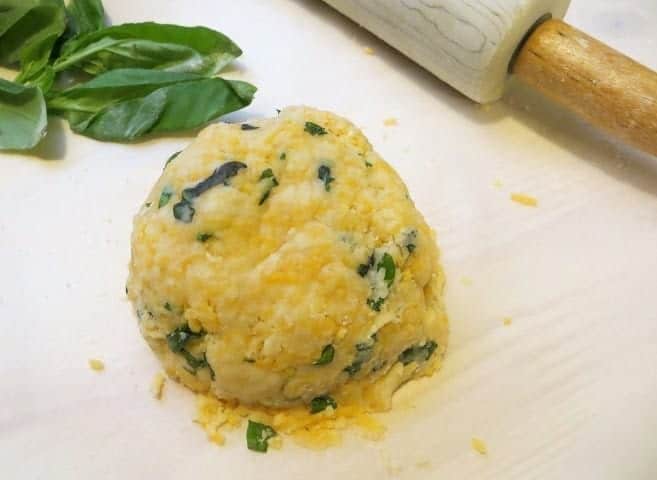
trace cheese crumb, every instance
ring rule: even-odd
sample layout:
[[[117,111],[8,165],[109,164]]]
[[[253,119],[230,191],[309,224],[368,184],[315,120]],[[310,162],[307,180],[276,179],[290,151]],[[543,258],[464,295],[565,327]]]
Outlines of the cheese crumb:
[[[471,441],[471,447],[477,452],[482,455],[486,455],[487,453],[487,447],[484,441],[478,438],[474,437],[473,437]]]
[[[151,391],[155,399],[160,400],[162,399],[166,378],[162,372],[158,372],[153,379],[151,387]]]
[[[366,46],[366,47],[363,48],[364,53],[368,55],[374,55],[375,52],[374,51],[372,48]]]
[[[99,372],[104,370],[105,368],[104,362],[98,359],[89,359],[88,362],[89,366],[92,370],[97,371]]]
[[[503,320],[503,324],[506,326],[508,326],[512,324],[512,319],[509,317],[505,317]]]
[[[394,126],[398,125],[398,122],[396,118],[391,117],[389,118],[385,118],[383,122],[384,126]]]
[[[494,187],[499,189],[503,187],[503,182],[499,179],[495,179],[494,183],[493,184]]]
[[[531,207],[537,207],[538,203],[536,198],[525,194],[519,193],[512,193],[510,197],[512,201],[513,201],[524,206]]]

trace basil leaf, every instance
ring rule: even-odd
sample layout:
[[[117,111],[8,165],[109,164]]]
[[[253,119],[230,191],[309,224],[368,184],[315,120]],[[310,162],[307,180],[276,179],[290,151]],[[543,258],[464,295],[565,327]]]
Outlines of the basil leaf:
[[[351,376],[355,375],[357,373],[361,370],[362,365],[370,359],[373,353],[374,345],[375,340],[376,342],[376,337],[373,336],[371,341],[367,343],[358,343],[356,346],[356,353],[353,363],[343,369]]]
[[[328,193],[331,189],[330,184],[336,179],[331,176],[331,168],[325,165],[321,165],[318,169],[318,177],[324,184],[325,189]]]
[[[433,341],[429,341],[422,345],[418,345],[410,347],[405,350],[399,355],[398,360],[404,365],[414,362],[422,362],[429,359],[437,348],[437,343]]]
[[[173,210],[173,214],[176,219],[184,223],[191,223],[195,214],[195,210],[191,204],[186,200],[182,200],[174,205]]]
[[[338,408],[337,407],[337,402],[331,397],[327,395],[323,395],[318,397],[313,398],[310,403],[310,413],[315,414],[323,411],[330,406],[334,409]]]
[[[328,133],[325,128],[313,122],[307,121],[309,122],[305,122],[304,131],[314,136],[319,136],[324,135]]]
[[[391,255],[385,252],[377,266],[377,270],[385,270],[384,279],[388,287],[390,287],[394,281],[396,269],[394,261]]]
[[[92,32],[99,30],[105,27],[105,11],[101,0],[71,0],[67,7],[67,11],[69,24],[69,35],[75,36]]]
[[[319,358],[312,364],[318,366],[327,364],[332,362],[335,354],[335,348],[330,344],[324,347]]]
[[[201,338],[203,334],[199,332],[193,332],[186,323],[185,325],[178,327],[166,335],[167,344],[172,352],[177,353],[182,352],[189,341],[193,339]]]
[[[47,119],[46,105],[41,91],[36,87],[30,87],[19,85],[15,83],[0,79],[0,150],[16,149],[15,150],[34,148],[46,133]]]
[[[193,187],[184,189],[182,193],[183,200],[190,202],[215,186],[223,184],[227,186],[229,179],[237,175],[241,169],[247,168],[247,165],[241,162],[235,161],[229,161],[216,168],[211,175]]]
[[[159,209],[167,205],[169,202],[174,193],[174,192],[173,188],[169,186],[165,186],[162,191],[158,202],[158,209]]]
[[[150,22],[125,24],[106,28],[82,35],[67,42],[63,47],[60,58],[54,64],[55,71],[61,71],[75,66],[91,74],[97,75],[113,69],[135,68],[155,69],[182,72],[190,72],[211,76],[217,73],[241,54],[240,48],[222,33],[203,27],[188,27]]]
[[[243,108],[251,103],[256,88],[245,82],[225,80],[220,78],[205,78],[185,73],[164,72],[155,70],[126,69],[109,72],[90,81],[50,96],[48,106],[65,117],[75,132],[100,140],[109,141],[130,141],[145,135],[188,130],[200,127],[222,115]]]
[[[22,84],[37,85],[50,88],[55,73],[42,72],[47,66],[54,44],[64,31],[66,24],[66,16],[62,0],[2,0],[0,7],[0,62],[7,64],[20,63],[21,71],[15,81]]]
[[[198,241],[202,243],[204,243],[208,241],[209,240],[214,238],[214,234],[212,233],[202,232],[197,234],[196,239]]]
[[[277,432],[271,427],[267,425],[249,420],[246,433],[247,447],[253,451],[265,453],[268,449],[268,440],[277,435]]]
[[[268,183],[264,192],[261,196],[258,205],[263,205],[269,197],[274,187],[278,186],[279,183],[273,172],[272,168],[266,168],[261,174],[259,181],[267,181]]]

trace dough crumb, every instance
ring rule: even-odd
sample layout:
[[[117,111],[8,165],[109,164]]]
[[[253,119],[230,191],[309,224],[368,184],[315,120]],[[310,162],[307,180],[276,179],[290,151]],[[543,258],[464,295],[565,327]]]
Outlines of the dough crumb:
[[[99,372],[104,370],[105,366],[104,362],[98,359],[89,359],[88,362],[90,368],[95,371]]]
[[[471,441],[471,446],[475,451],[481,455],[486,455],[487,453],[487,447],[484,441],[478,438],[474,437],[473,437]]]
[[[398,124],[398,122],[396,118],[391,117],[389,118],[385,118],[383,122],[384,126],[397,126]]]
[[[363,52],[368,55],[374,55],[375,52],[374,51],[372,48],[365,46],[367,47],[363,47]]]
[[[499,179],[495,179],[494,183],[493,184],[494,187],[499,189],[503,187],[503,182]]]
[[[512,193],[510,196],[511,200],[515,202],[524,206],[531,207],[538,207],[538,202],[536,198],[522,193]]]
[[[512,319],[509,317],[505,317],[503,320],[503,324],[506,326],[508,326],[512,324]]]
[[[166,377],[162,372],[158,372],[154,377],[152,382],[151,389],[152,394],[155,399],[160,400],[162,399],[165,385],[166,381]]]
[[[466,276],[462,276],[460,280],[463,286],[471,286],[472,284],[472,280],[471,278]]]

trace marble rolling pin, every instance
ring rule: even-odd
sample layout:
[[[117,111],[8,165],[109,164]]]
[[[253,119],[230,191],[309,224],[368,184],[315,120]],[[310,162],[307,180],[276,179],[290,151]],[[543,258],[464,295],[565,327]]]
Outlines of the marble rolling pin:
[[[497,100],[502,96],[508,75],[512,74],[553,100],[572,110],[595,126],[639,149],[657,156],[657,74],[649,69],[562,21],[571,0],[324,0],[331,6],[358,23],[456,89],[476,102],[485,103]]]

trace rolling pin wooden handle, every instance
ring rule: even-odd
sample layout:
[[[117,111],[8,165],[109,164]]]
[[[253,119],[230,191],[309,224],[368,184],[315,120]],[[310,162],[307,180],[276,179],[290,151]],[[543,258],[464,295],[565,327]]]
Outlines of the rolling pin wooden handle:
[[[560,20],[548,20],[538,26],[522,46],[511,68],[512,72],[522,81],[584,118],[592,124],[638,148],[653,155],[657,155],[657,74],[633,60]]]

